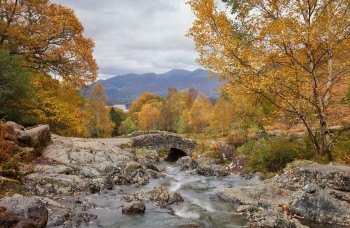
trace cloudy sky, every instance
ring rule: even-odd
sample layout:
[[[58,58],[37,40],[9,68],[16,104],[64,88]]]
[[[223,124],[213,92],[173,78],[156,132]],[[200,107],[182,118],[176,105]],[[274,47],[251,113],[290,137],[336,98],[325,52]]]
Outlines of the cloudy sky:
[[[195,50],[193,41],[189,38],[185,37],[186,31],[190,28],[194,18],[188,5],[185,4],[186,0],[105,0],[101,1],[91,0],[52,0],[52,1],[69,7],[73,9],[85,28],[85,36],[91,37],[94,41],[96,45],[94,55],[100,68],[100,78],[108,78],[117,75],[129,73],[145,73],[149,72],[162,73],[177,68],[193,70],[201,67],[195,61],[197,54]]]

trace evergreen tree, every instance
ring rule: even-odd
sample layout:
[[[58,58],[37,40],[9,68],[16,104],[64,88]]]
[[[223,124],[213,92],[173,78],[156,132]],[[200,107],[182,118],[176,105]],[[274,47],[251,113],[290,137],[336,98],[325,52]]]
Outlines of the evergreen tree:
[[[30,93],[30,84],[31,74],[23,68],[20,64],[20,59],[18,56],[10,55],[9,51],[0,50],[0,119],[4,118],[16,121],[21,122],[20,120],[24,114],[26,108],[24,105],[23,99],[28,98]]]

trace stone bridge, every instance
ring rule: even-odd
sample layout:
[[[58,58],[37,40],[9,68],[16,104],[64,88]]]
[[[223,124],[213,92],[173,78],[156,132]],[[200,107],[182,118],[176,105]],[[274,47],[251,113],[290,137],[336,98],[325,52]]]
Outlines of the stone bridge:
[[[132,142],[132,146],[137,147],[144,147],[154,149],[158,151],[169,150],[173,153],[179,156],[187,156],[185,155],[191,156],[192,152],[196,146],[196,142],[193,140],[184,138],[176,134],[168,132],[162,131],[142,131],[140,132],[135,132],[131,138]],[[173,159],[176,160],[176,158]]]

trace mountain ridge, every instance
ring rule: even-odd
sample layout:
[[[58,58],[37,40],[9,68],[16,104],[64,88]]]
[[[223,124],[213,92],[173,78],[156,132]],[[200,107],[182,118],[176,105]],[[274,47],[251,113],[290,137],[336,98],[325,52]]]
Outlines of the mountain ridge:
[[[192,71],[181,69],[173,69],[167,72],[159,74],[153,73],[146,73],[140,74],[130,73],[122,75],[118,75],[108,79],[102,80],[101,79],[90,85],[83,93],[87,96],[89,95],[93,86],[97,83],[101,83],[105,89],[108,99],[113,103],[126,104],[131,102],[145,92],[150,92],[162,96],[166,96],[168,91],[168,87],[176,87],[179,91],[187,89],[191,87],[195,88],[198,92],[202,92],[211,97],[217,97],[215,90],[219,88],[220,84],[218,78],[209,79],[209,70],[199,69]]]

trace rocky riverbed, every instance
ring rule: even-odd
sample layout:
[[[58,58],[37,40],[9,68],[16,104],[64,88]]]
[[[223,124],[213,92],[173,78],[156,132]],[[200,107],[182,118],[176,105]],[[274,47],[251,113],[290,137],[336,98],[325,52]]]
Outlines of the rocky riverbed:
[[[0,200],[0,223],[0,227],[27,227],[31,225],[37,227],[188,227],[319,227],[350,227],[350,168],[335,164],[323,165],[307,162],[300,162],[289,165],[284,173],[264,182],[259,182],[257,175],[247,179],[235,174],[231,174],[214,159],[193,159],[187,156],[181,158],[175,163],[164,162],[155,150],[129,148],[130,139],[115,138],[111,139],[92,139],[70,138],[52,135],[52,143],[43,151],[43,155],[32,164],[23,166],[21,170],[25,175],[25,196],[17,194]]]
[[[335,164],[321,165],[307,161],[300,161],[288,165],[283,174],[276,176],[257,185],[231,188],[222,188],[218,193],[219,197],[236,205],[236,212],[243,214],[248,218],[253,226],[260,227],[308,227],[307,225],[314,227],[350,227],[350,168]]]

